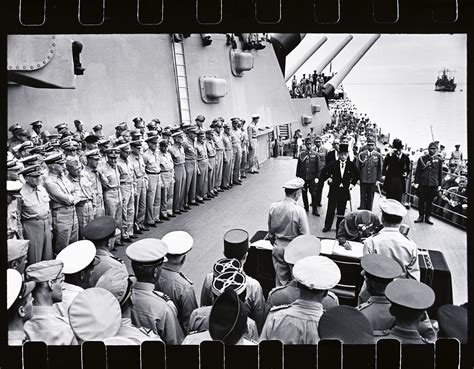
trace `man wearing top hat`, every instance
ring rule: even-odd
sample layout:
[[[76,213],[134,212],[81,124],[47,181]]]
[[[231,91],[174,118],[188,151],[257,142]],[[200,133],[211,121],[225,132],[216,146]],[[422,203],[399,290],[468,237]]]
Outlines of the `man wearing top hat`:
[[[8,345],[13,346],[21,346],[27,339],[24,329],[24,325],[33,315],[33,299],[31,293],[37,283],[31,281],[29,282],[24,282],[21,273],[14,269],[7,269],[7,305],[8,327]]]
[[[52,259],[53,255],[52,245],[50,201],[50,198],[46,190],[40,182],[41,173],[39,165],[34,165],[24,169],[20,172],[24,177],[26,182],[20,192],[22,196],[20,201],[21,213],[21,217],[24,237],[30,241],[30,246],[28,250],[28,264],[32,264],[44,260]]]
[[[284,260],[284,251],[286,246],[295,238],[300,235],[309,234],[309,226],[307,216],[304,209],[296,203],[301,195],[301,190],[304,185],[304,180],[300,178],[296,178],[286,182],[283,186],[285,193],[285,198],[281,201],[276,202],[271,204],[268,219],[268,238],[273,245],[272,258],[275,271],[275,282],[276,286],[286,285],[291,279],[291,274],[289,266]]]
[[[338,159],[324,168],[319,179],[323,182],[327,180],[330,188],[328,195],[328,204],[324,229],[323,227],[323,232],[328,232],[331,228],[333,223],[334,215],[337,210],[336,229],[337,229],[344,216],[348,200],[351,200],[350,192],[353,188],[359,179],[359,173],[356,166],[352,161],[348,160],[348,145],[344,144],[340,144],[339,147]]]
[[[240,229],[232,229],[224,234],[224,257],[231,259],[237,259],[243,267],[247,258],[249,246],[249,237],[247,231]],[[264,321],[263,322],[265,301],[260,283],[255,279],[247,275],[242,271],[245,275],[247,279],[246,297],[245,302],[249,310],[249,317],[255,321],[259,332],[261,331]],[[213,300],[212,285],[214,277],[214,273],[210,272],[205,278],[201,291],[201,306],[211,305]]]
[[[27,261],[27,254],[30,242],[29,240],[22,240],[11,239],[7,241],[7,268],[14,269],[18,271],[23,276]]]
[[[65,159],[61,153],[55,153],[45,158],[45,162],[48,166],[49,172],[44,182],[44,186],[50,198],[50,205],[52,213],[53,241],[53,253],[57,254],[65,247],[72,242],[78,241],[78,220],[75,206],[79,198],[76,193],[76,190],[74,186],[65,174]]]
[[[322,301],[327,294],[328,290],[336,286],[340,280],[341,274],[339,268],[333,261],[326,257],[322,256],[308,256],[296,262],[293,268],[293,275],[298,284],[300,291],[299,299],[288,305],[275,306],[271,309],[261,333],[260,340],[280,340],[285,344],[317,344],[320,339],[318,333],[318,323],[324,311]]]
[[[432,211],[432,204],[434,199],[441,189],[443,175],[442,170],[442,160],[436,155],[437,149],[437,144],[433,142],[428,145],[428,154],[421,157],[418,160],[415,173],[414,186],[417,190],[417,194],[419,199],[418,204],[419,217],[414,221],[417,223],[425,221],[425,223],[432,225],[430,218]]]
[[[313,150],[312,145],[313,140],[309,137],[305,137],[305,148],[301,150],[298,158],[296,170],[296,176],[304,180],[305,182],[302,191],[303,202],[306,211],[309,211],[308,189],[311,195],[312,204],[312,211],[313,215],[319,216],[317,208],[318,203],[317,196],[317,191],[320,173],[319,156],[316,151]]]
[[[405,192],[405,182],[410,171],[410,162],[409,158],[406,154],[402,153],[403,145],[401,139],[395,138],[392,145],[393,149],[391,153],[387,154],[383,162],[382,171],[382,179],[384,182],[384,187],[387,199],[394,199],[400,202],[402,201],[402,196]]]
[[[89,223],[84,230],[84,239],[92,241],[96,248],[96,255],[98,262],[94,266],[89,281],[89,287],[94,287],[100,277],[107,271],[113,268],[127,270],[123,261],[119,258],[114,256],[111,252],[111,250],[114,246],[115,237],[119,226],[112,216],[100,216]]]
[[[204,341],[214,340],[223,342],[226,345],[255,345],[255,342],[245,337],[247,326],[246,324],[248,312],[244,304],[239,298],[238,294],[232,288],[228,288],[219,296],[215,300],[209,316],[209,330],[201,332],[192,332],[183,340],[183,345],[198,345]]]
[[[77,343],[75,336],[69,324],[68,320],[58,315],[53,308],[53,304],[62,301],[62,284],[64,280],[64,274],[62,273],[63,263],[58,260],[49,260],[33,264],[25,269],[26,281],[32,281],[37,283],[32,292],[33,300],[33,316],[29,321],[25,323],[24,328],[26,335],[30,341],[42,341],[49,345],[71,345]]]
[[[65,277],[62,287],[62,301],[53,304],[54,310],[61,316],[68,319],[68,310],[75,297],[86,288],[90,288],[90,278],[93,267],[98,264],[98,259],[96,259],[96,247],[90,240],[80,240],[69,245],[65,248],[57,255],[56,259],[62,262],[64,266],[62,271]]]
[[[168,250],[166,256],[168,260],[163,264],[163,268],[157,285],[158,289],[169,296],[174,303],[178,311],[178,319],[184,332],[188,332],[189,319],[192,312],[198,307],[192,281],[181,272],[183,266],[186,259],[186,255],[191,249],[193,245],[193,238],[187,232],[181,231],[174,231],[163,236],[162,241],[166,243]]]
[[[376,184],[380,182],[382,173],[382,163],[383,159],[380,153],[375,150],[375,141],[373,138],[369,138],[366,150],[361,151],[357,156],[356,164],[360,174],[360,205],[359,209],[372,210]]]
[[[105,208],[103,195],[102,182],[101,178],[102,174],[98,168],[100,159],[101,158],[99,149],[93,149],[84,153],[86,164],[84,168],[83,173],[87,178],[91,184],[93,199],[93,204],[94,218],[105,215]]]
[[[126,253],[131,263],[137,282],[133,288],[132,293],[132,298],[134,303],[131,314],[132,322],[135,326],[151,329],[162,338],[165,343],[170,344],[181,344],[184,337],[182,330],[177,317],[177,311],[174,304],[169,304],[170,298],[162,292],[155,289],[161,274],[163,263],[166,259],[167,249],[167,245],[162,240],[149,238],[137,241],[132,244],[126,249]]]

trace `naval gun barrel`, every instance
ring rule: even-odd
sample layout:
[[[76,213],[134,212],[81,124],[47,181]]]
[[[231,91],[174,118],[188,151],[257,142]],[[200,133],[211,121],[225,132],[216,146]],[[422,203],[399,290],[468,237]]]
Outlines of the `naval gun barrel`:
[[[325,97],[329,97],[333,96],[335,89],[340,85],[343,80],[350,72],[353,68],[367,52],[375,43],[380,37],[380,34],[374,34],[369,40],[350,60],[346,65],[325,84],[323,92]]]
[[[353,36],[352,35],[348,35],[338,44],[336,48],[329,53],[319,64],[315,67],[316,73],[322,73],[322,72],[325,68],[342,50],[353,38]]]
[[[293,65],[289,67],[287,72],[285,74],[285,81],[288,81],[296,72],[314,53],[327,41],[327,38],[325,35],[303,53]]]

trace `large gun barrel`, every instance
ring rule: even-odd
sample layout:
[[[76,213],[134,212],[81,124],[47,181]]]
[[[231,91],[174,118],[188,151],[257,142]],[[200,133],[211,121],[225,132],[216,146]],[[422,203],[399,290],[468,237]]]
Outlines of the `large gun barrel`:
[[[332,51],[317,65],[315,69],[317,73],[322,73],[322,72],[325,68],[342,50],[353,38],[353,36],[352,35],[348,35],[342,40],[336,48]]]
[[[329,97],[333,96],[335,89],[340,85],[343,80],[360,60],[375,43],[380,37],[380,34],[374,34],[369,40],[354,56],[346,65],[325,84],[323,92],[324,96],[329,98]]]
[[[281,70],[283,75],[285,74],[286,56],[299,44],[306,34],[290,33],[272,33],[271,36],[271,42]]]
[[[318,40],[318,41],[305,51],[303,55],[291,66],[289,67],[287,72],[285,74],[285,81],[288,81],[296,72],[314,53],[327,41],[327,37],[323,36],[322,38]]]

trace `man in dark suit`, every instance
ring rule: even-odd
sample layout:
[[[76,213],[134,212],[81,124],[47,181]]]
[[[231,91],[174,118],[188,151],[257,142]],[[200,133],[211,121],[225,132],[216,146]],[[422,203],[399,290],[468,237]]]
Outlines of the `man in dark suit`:
[[[393,152],[387,155],[383,163],[382,172],[382,179],[384,179],[384,187],[387,199],[394,199],[401,202],[403,193],[405,193],[405,182],[409,172],[410,172],[410,161],[408,156],[402,153],[403,145],[401,139],[395,138],[392,144]]]
[[[311,137],[305,137],[305,146],[298,157],[296,172],[296,176],[304,180],[305,182],[302,191],[302,196],[305,210],[308,211],[309,209],[308,194],[307,196],[308,188],[311,195],[312,205],[312,211],[313,215],[319,216],[317,208],[318,203],[317,198],[317,191],[320,172],[319,159],[318,153],[313,149],[312,144],[313,141]]]
[[[358,181],[359,175],[356,165],[348,159],[348,145],[340,143],[339,147],[338,160],[326,166],[320,176],[320,181],[328,181],[329,186],[328,203],[324,229],[323,227],[323,232],[327,232],[331,229],[335,213],[337,208],[337,213],[336,228],[338,228],[339,224],[342,220],[346,209],[347,201],[350,200],[350,192]]]

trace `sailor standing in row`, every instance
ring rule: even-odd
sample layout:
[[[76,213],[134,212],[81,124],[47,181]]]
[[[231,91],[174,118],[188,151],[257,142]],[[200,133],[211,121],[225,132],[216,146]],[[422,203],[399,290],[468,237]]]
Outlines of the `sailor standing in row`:
[[[148,144],[148,150],[143,155],[145,166],[145,170],[148,177],[148,184],[146,202],[146,207],[145,224],[149,227],[156,227],[156,223],[163,223],[160,219],[161,193],[161,187],[162,183],[160,174],[161,170],[157,147],[159,137],[157,131],[148,131],[148,138],[145,140]]]
[[[205,134],[203,130],[197,132],[197,141],[195,145],[196,158],[197,164],[197,175],[196,194],[196,198],[198,202],[205,201],[209,201],[210,199],[208,196],[208,179],[210,168],[205,140]]]
[[[146,203],[146,197],[148,181],[148,178],[145,171],[145,165],[143,157],[142,143],[141,139],[130,141],[131,153],[129,159],[134,172],[135,181],[135,193],[134,204],[135,208],[134,221],[134,233],[140,234],[144,231],[148,231],[150,229],[145,225]]]
[[[187,232],[181,231],[174,231],[163,236],[162,241],[166,243],[168,250],[166,256],[167,260],[164,264],[158,283],[159,290],[168,295],[174,303],[178,312],[177,316],[183,332],[188,332],[189,320],[191,314],[198,306],[193,286],[193,282],[182,273],[181,270],[185,262],[187,253],[192,249],[193,243],[193,238]]]
[[[173,161],[174,167],[174,180],[173,203],[173,215],[188,211],[185,207],[186,201],[186,180],[185,157],[185,152],[183,146],[182,146],[184,138],[181,129],[172,134],[173,142],[174,142],[172,146],[169,150]]]
[[[159,151],[158,155],[160,162],[160,173],[162,182],[161,197],[161,204],[160,209],[161,213],[160,218],[162,220],[168,220],[174,216],[172,212],[172,208],[174,199],[174,186],[175,182],[174,165],[173,160],[171,154],[168,150],[168,140],[164,139],[159,142]]]

